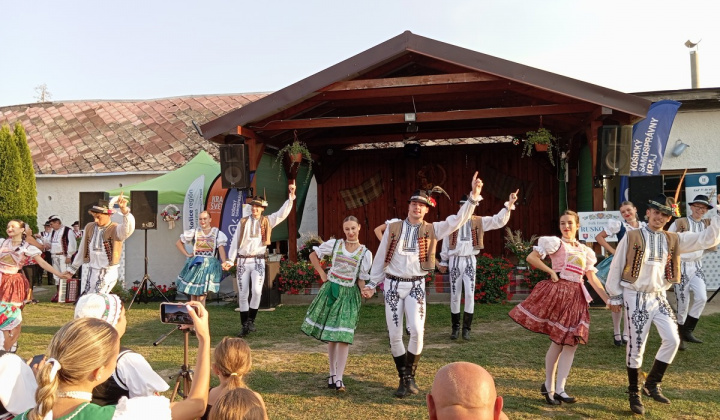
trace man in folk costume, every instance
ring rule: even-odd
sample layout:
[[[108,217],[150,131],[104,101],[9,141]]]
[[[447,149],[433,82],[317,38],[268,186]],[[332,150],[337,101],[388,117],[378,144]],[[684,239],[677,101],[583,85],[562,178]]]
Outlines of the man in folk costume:
[[[48,220],[52,229],[49,242],[45,245],[52,257],[52,265],[59,273],[64,273],[71,262],[74,255],[77,249],[77,244],[75,236],[71,228],[63,225],[60,217],[56,215],[51,215]],[[59,292],[60,282],[60,277],[54,276],[55,285]],[[59,295],[56,294],[51,301],[56,303]]]
[[[419,390],[415,382],[415,373],[422,352],[426,304],[425,295],[425,276],[435,268],[435,256],[437,241],[448,236],[470,219],[481,197],[482,181],[478,179],[477,172],[473,175],[471,195],[456,215],[449,216],[445,221],[430,223],[423,220],[430,207],[435,207],[435,202],[426,191],[416,191],[410,198],[407,218],[403,221],[391,223],[384,232],[372,266],[370,280],[362,292],[364,297],[370,297],[379,283],[384,281],[385,308],[386,320],[392,353],[400,380],[395,396],[401,398],[409,394],[417,394]],[[410,331],[410,337],[406,352],[403,342],[403,315],[407,316],[407,324]]]
[[[618,306],[624,305],[629,333],[626,355],[626,362],[629,385],[628,389],[630,409],[637,414],[644,414],[645,410],[640,393],[641,387],[643,393],[659,402],[669,404],[670,400],[663,395],[660,386],[667,367],[671,364],[677,352],[680,342],[675,316],[666,298],[666,290],[681,281],[681,255],[709,248],[720,243],[720,217],[714,216],[706,229],[701,232],[689,232],[679,233],[663,231],[664,226],[674,216],[679,216],[675,200],[661,195],[648,201],[648,224],[644,228],[627,232],[618,245],[610,269],[606,286],[612,310],[619,310]],[[662,341],[653,365],[643,384],[641,371],[644,350],[647,342],[651,324],[655,324]]]
[[[83,269],[83,278],[81,286],[81,293],[110,293],[119,278],[119,264],[122,253],[124,241],[135,231],[135,220],[127,205],[127,200],[122,193],[116,200],[123,218],[122,223],[111,222],[111,215],[113,214],[112,205],[102,199],[87,212],[95,219],[85,226],[77,254],[67,271],[74,275],[82,265]]]
[[[706,304],[707,298],[705,275],[702,269],[702,258],[704,250],[681,254],[681,284],[676,284],[674,288],[677,302],[677,319],[679,334],[681,340],[679,350],[686,350],[685,342],[703,343],[692,334],[694,330]],[[706,195],[699,195],[690,203],[691,215],[687,217],[679,218],[668,228],[668,232],[702,232],[710,223],[710,219],[703,218],[706,213],[713,208]],[[693,304],[690,308],[690,292],[693,292]]]
[[[501,228],[506,225],[509,220],[511,211],[515,209],[514,203],[517,199],[518,191],[510,194],[509,199],[499,213],[494,216],[474,216],[442,242],[441,261],[438,268],[441,273],[446,273],[450,266],[450,289],[451,293],[450,302],[452,329],[450,338],[456,341],[460,332],[460,314],[461,296],[464,288],[465,302],[463,317],[462,338],[469,341],[474,311],[476,268],[477,262],[476,257],[483,248],[483,234],[487,231]],[[464,195],[458,203],[462,205],[466,203],[468,197]]]
[[[288,199],[278,211],[268,216],[261,215],[268,205],[264,197],[253,197],[249,203],[252,207],[250,216],[243,217],[237,225],[234,232],[227,258],[223,265],[223,269],[228,270],[234,265],[237,257],[237,275],[239,308],[241,316],[242,328],[238,336],[243,337],[256,330],[255,321],[261,299],[262,287],[264,282],[267,247],[270,243],[272,229],[286,219],[291,212],[295,196],[296,185],[294,180],[288,187],[289,195]],[[248,303],[249,292],[252,287],[252,297]]]

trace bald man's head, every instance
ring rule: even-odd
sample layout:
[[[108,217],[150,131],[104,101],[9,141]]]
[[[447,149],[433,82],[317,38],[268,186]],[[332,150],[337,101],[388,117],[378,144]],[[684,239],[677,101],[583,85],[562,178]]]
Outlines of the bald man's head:
[[[497,419],[501,417],[503,403],[502,398],[497,396],[493,378],[485,369],[475,364],[467,362],[455,362],[442,367],[437,373],[433,383],[431,392],[427,397],[428,407],[431,419],[461,419],[465,418],[480,419]]]

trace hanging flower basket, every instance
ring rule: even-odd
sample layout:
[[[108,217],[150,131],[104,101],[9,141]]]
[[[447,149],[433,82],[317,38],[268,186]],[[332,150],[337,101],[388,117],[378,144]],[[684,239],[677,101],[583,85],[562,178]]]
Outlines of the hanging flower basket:
[[[166,206],[160,214],[164,221],[168,223],[168,226],[170,230],[174,229],[175,225],[175,221],[179,220],[181,217],[181,213],[177,206],[171,204]]]
[[[546,144],[535,144],[534,146],[536,151],[539,152],[547,152],[548,149],[548,145]]]

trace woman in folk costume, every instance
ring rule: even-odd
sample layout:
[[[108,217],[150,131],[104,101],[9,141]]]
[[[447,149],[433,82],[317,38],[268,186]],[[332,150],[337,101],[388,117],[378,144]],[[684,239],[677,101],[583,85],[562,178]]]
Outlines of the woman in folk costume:
[[[23,221],[15,219],[8,222],[6,231],[7,239],[0,238],[0,302],[11,303],[21,309],[29,295],[30,284],[21,270],[23,266],[30,258],[44,269],[58,276],[64,275],[43,259],[37,243]],[[18,313],[19,319],[15,329],[4,331],[7,339],[8,334],[15,335],[15,341],[20,332],[20,323],[22,318]]]
[[[348,216],[343,223],[343,228],[346,238],[342,240],[331,239],[314,248],[314,252],[310,254],[310,261],[324,282],[308,310],[301,329],[304,333],[317,339],[328,343],[329,368],[328,387],[341,392],[345,391],[343,376],[349,352],[349,345],[353,343],[355,329],[357,325],[361,300],[360,290],[365,287],[365,281],[369,279],[369,272],[372,265],[372,253],[363,245],[359,244],[359,232],[361,227],[354,216]],[[326,274],[319,261],[328,254],[332,260],[330,271]]]
[[[131,398],[122,397],[117,405],[100,406],[91,402],[93,389],[107,380],[115,372],[120,346],[119,332],[108,322],[94,318],[79,318],[66,324],[53,336],[47,351],[47,361],[42,362],[36,374],[38,388],[35,394],[36,405],[15,419],[20,420],[126,420],[151,418],[155,420],[188,420],[200,417],[205,409],[209,387],[210,365],[210,339],[207,310],[198,302],[188,302],[188,313],[192,317],[198,340],[197,362],[191,388],[185,400],[173,402],[162,396],[150,396]]]
[[[627,231],[639,229],[647,225],[637,219],[637,209],[631,201],[624,201],[621,205],[619,210],[624,221],[610,220],[605,228],[594,238],[610,255],[596,266],[597,270],[596,275],[603,285],[605,285],[612,260],[615,253],[615,248],[610,245],[605,239],[616,234],[619,243]],[[615,346],[621,346],[627,344],[627,323],[622,331],[621,329],[622,312],[612,312],[612,317],[614,332],[614,336],[613,341]]]
[[[588,307],[591,298],[583,283],[583,275],[587,275],[591,285],[602,299],[607,303],[608,297],[601,283],[594,274],[596,258],[594,251],[577,241],[576,236],[579,226],[579,216],[574,211],[566,210],[560,218],[561,238],[548,236],[538,238],[538,244],[526,260],[534,267],[548,273],[550,279],[542,281],[536,285],[528,298],[510,311],[510,317],[528,330],[548,335],[552,341],[545,357],[546,379],[541,388],[541,393],[549,405],[558,405],[562,402],[573,403],[577,400],[566,393],[565,386],[578,344],[586,344],[588,340],[590,319]],[[542,260],[548,255],[552,262],[552,268],[547,266]],[[557,381],[553,380],[557,371]]]
[[[178,250],[188,258],[178,277],[178,291],[189,296],[191,300],[197,300],[204,304],[208,291],[216,293],[219,291],[222,278],[222,272],[221,261],[225,261],[226,257],[225,248],[227,241],[226,235],[217,228],[211,226],[211,217],[207,211],[202,211],[199,216],[199,229],[185,231],[176,243]],[[185,248],[185,244],[190,244],[194,247],[192,254],[188,253]]]

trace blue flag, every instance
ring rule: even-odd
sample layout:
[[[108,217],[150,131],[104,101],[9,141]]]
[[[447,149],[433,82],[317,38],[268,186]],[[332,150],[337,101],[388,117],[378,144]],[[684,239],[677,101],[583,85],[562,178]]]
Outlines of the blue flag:
[[[670,100],[661,100],[651,105],[645,119],[634,125],[632,135],[630,176],[644,176],[659,175],[671,128],[678,109],[682,103]]]
[[[663,157],[665,152],[674,118],[681,103],[670,100],[662,100],[652,104],[649,109],[646,118],[633,126],[631,152],[630,176],[644,176],[659,175],[661,169]],[[619,196],[619,202],[627,201],[629,196],[628,190],[629,186],[628,176],[623,176],[620,181]]]

